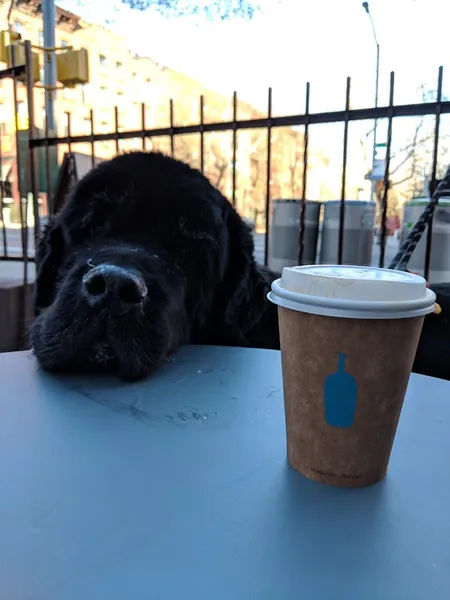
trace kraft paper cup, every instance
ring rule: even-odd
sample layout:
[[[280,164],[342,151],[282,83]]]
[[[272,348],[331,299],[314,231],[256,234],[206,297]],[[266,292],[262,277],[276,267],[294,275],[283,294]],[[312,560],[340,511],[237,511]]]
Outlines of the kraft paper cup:
[[[398,423],[425,315],[434,311],[436,295],[427,288],[424,278],[408,273],[376,268],[320,265],[284,268],[282,277],[274,282],[267,297],[278,306],[286,424],[288,461],[293,468],[310,479],[339,487],[360,487],[375,483],[385,476]]]

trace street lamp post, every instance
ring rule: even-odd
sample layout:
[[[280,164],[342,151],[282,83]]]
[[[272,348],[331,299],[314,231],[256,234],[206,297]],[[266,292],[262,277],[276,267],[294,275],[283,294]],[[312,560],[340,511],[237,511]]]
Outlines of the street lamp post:
[[[375,88],[375,108],[379,107],[378,106],[379,80],[380,51],[380,46],[377,37],[374,22],[370,11],[368,2],[363,2],[362,5],[370,20],[371,25],[376,46],[376,65]],[[376,181],[374,177],[376,155],[377,139],[377,120],[375,117],[374,124],[374,134],[373,143],[372,164],[371,189],[371,199],[373,200],[375,196],[376,185]]]
[[[45,103],[47,126],[50,135],[54,135],[56,129],[55,122],[55,110],[54,106],[55,98],[55,92],[57,79],[56,66],[55,44],[56,9],[54,0],[42,0],[43,29],[44,47],[51,49],[44,52],[45,57],[44,64]]]

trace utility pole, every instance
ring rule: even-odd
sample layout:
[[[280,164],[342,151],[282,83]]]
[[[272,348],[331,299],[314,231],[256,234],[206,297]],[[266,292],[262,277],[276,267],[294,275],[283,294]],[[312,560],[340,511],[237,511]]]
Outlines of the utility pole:
[[[57,80],[55,42],[56,10],[54,0],[42,0],[43,29],[44,47],[49,49],[44,52],[44,74],[45,96],[45,103],[47,126],[50,135],[56,134],[55,117],[55,101],[56,93],[55,89]]]
[[[369,17],[376,46],[376,60],[375,83],[375,108],[379,107],[378,106],[379,84],[380,51],[380,46],[377,37],[374,22],[370,11],[368,2],[364,2],[361,4]],[[377,118],[374,121],[374,135],[373,142],[372,165],[371,188],[371,200],[374,200],[376,188],[376,182],[374,175],[376,158],[377,138]]]

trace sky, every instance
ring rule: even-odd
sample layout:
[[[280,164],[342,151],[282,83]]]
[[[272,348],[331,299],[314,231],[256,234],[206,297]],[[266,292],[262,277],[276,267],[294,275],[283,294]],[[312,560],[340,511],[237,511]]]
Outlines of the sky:
[[[152,9],[142,12],[131,10],[116,0],[59,0],[62,6],[80,15],[88,21],[102,24],[126,38],[131,50],[199,80],[212,90],[231,96],[235,89],[240,97],[263,111],[267,106],[267,89],[272,86],[273,115],[299,114],[304,112],[306,81],[311,85],[310,111],[315,112],[341,110],[345,107],[346,77],[352,77],[351,105],[352,109],[374,107],[375,85],[376,45],[369,17],[358,0],[261,0],[263,11],[250,21],[234,20],[213,23],[201,18],[184,17],[168,19]],[[404,104],[422,101],[421,86],[436,91],[439,65],[444,67],[443,95],[450,97],[450,59],[448,29],[450,18],[450,5],[441,0],[371,0],[369,4],[380,48],[380,70],[379,105],[388,105],[390,72],[395,71],[395,104]],[[365,121],[352,123],[349,129],[349,160],[360,173],[367,172],[373,145],[372,124]],[[310,150],[319,154],[325,150],[329,159],[340,166],[342,159],[343,124],[313,126],[310,132]],[[402,149],[408,144],[414,132],[417,119],[395,119],[392,146],[393,162],[402,160]],[[377,142],[386,142],[387,121],[379,121]],[[446,115],[441,118],[441,135],[450,136],[450,118]],[[433,117],[426,117],[428,131],[433,131]],[[362,139],[365,150],[361,153]]]
[[[142,13],[129,9],[109,0],[80,0],[60,1],[62,6],[80,14],[87,20],[103,23],[109,17],[108,27],[127,38],[132,49],[174,69],[190,75],[215,90],[230,94],[236,89],[240,96],[260,107],[265,105],[268,85],[273,87],[274,114],[301,112],[304,106],[305,81],[311,82],[311,111],[338,110],[344,107],[346,76],[352,76],[352,108],[372,106],[374,101],[376,48],[369,19],[359,0],[319,0],[315,2],[302,0],[262,0],[263,13],[250,21],[237,20],[212,23],[187,17],[167,20],[153,9]],[[373,0],[369,3],[380,46],[380,104],[387,104],[390,70],[396,71],[396,104],[419,100],[417,88],[422,84],[435,89],[439,64],[448,68],[448,83],[444,80],[444,91],[450,95],[450,54],[448,50],[448,27],[450,8],[443,0]]]

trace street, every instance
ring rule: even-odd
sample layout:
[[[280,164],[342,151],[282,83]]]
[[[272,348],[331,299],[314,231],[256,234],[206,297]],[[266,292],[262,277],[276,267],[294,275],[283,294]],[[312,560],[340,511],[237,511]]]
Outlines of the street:
[[[4,240],[6,239],[7,254],[12,257],[17,257],[22,255],[22,232],[20,227],[10,228],[9,227],[4,229],[0,225],[0,256],[5,256],[5,244]],[[34,246],[34,228],[28,228],[28,256],[34,256],[35,249]]]
[[[8,255],[12,257],[18,257],[22,255],[22,245],[21,232],[20,228],[5,228],[7,244]],[[264,244],[265,234],[254,233],[255,251],[255,257],[258,262],[263,263],[264,259]],[[393,259],[398,249],[398,240],[390,235],[387,239],[385,258],[386,266]],[[29,228],[28,233],[28,257],[34,256],[34,228]],[[373,248],[372,261],[372,266],[378,266],[380,247],[375,241]],[[0,227],[0,256],[5,256],[4,249],[4,237],[3,228]]]
[[[389,236],[386,243],[385,260],[385,266],[388,266],[394,257],[399,247],[399,241],[393,236]],[[264,259],[264,244],[265,234],[254,234],[255,248],[255,256],[258,262],[263,263]],[[372,258],[372,266],[379,266],[380,247],[375,240],[373,247]]]

